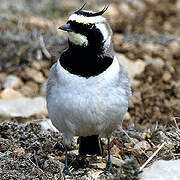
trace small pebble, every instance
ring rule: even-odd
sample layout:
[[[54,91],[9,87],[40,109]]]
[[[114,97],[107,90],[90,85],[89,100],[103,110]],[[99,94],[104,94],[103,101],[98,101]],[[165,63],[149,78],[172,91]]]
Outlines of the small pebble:
[[[4,80],[2,84],[2,88],[6,89],[7,88],[20,88],[18,87],[22,86],[23,83],[20,78],[14,75],[8,75]]]
[[[152,147],[150,145],[148,142],[143,140],[144,141],[141,141],[134,146],[134,149],[138,150],[141,149],[147,150]]]
[[[7,88],[3,90],[0,95],[0,98],[5,99],[9,99],[20,98],[24,96],[20,93],[20,92],[10,88]]]

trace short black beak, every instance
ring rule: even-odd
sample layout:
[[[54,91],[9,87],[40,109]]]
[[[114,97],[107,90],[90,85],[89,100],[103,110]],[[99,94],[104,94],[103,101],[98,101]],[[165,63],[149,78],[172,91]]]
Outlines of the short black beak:
[[[72,32],[72,31],[71,27],[69,23],[68,23],[64,25],[63,25],[58,28],[59,29],[64,30],[62,31]]]

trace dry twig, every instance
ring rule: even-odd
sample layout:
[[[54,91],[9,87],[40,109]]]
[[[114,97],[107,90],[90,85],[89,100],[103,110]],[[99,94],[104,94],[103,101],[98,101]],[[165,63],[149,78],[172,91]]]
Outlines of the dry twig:
[[[165,141],[164,143],[162,143],[160,147],[153,153],[151,157],[149,157],[149,159],[141,166],[139,170],[142,171],[147,164],[152,160],[163,147],[165,145]]]

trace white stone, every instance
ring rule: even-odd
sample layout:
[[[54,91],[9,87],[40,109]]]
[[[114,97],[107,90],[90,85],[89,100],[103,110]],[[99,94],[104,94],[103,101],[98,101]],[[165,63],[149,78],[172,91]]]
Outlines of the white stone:
[[[180,180],[180,160],[171,160],[167,161],[163,160],[160,160],[155,162],[149,167],[144,169],[144,170],[140,176],[140,180]]]
[[[146,65],[144,61],[140,60],[141,59],[134,61],[134,62],[130,60],[125,56],[122,54],[118,54],[116,53],[117,56],[119,60],[120,64],[122,64],[128,72],[129,75],[132,80],[136,75],[137,75],[143,72],[145,68]]]
[[[11,99],[23,97],[23,95],[19,92],[15,90],[10,88],[7,88],[3,90],[0,94],[0,98],[5,99]]]
[[[147,150],[152,147],[150,145],[147,141],[144,140],[142,141],[141,141],[136,144],[135,143],[134,149],[138,150],[141,149]]]
[[[21,79],[14,75],[8,75],[4,80],[2,84],[2,86],[4,89],[9,88],[16,88],[20,87],[23,83],[22,83]]]
[[[146,50],[153,52],[156,52],[160,50],[161,46],[157,44],[155,44],[151,42],[147,43],[144,43],[142,46],[143,49]]]
[[[153,58],[147,55],[144,55],[145,62],[148,64],[152,64],[157,67],[159,68],[163,68],[164,67],[165,63],[161,58],[157,57],[158,58]]]
[[[135,0],[131,1],[132,0],[128,1],[131,3],[134,8],[141,10],[141,11],[145,9],[145,3],[143,1],[139,0]]]
[[[170,49],[175,56],[179,57],[180,55],[180,43],[177,41],[172,41],[169,45]]]
[[[16,116],[24,117],[28,117],[37,114],[47,114],[46,103],[46,102],[45,98],[41,97],[32,98],[28,98],[22,97],[23,98],[11,99],[4,99],[0,100],[0,117],[18,117]]]
[[[33,80],[38,83],[42,83],[46,80],[45,79],[43,75],[42,72],[36,70],[31,68],[27,68],[25,71],[27,78],[33,79]]]

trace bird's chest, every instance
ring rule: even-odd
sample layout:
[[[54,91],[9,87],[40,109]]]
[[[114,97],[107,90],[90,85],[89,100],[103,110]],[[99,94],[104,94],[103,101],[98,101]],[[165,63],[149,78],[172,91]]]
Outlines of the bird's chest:
[[[49,78],[48,94],[47,98],[48,102],[48,106],[49,114],[51,118],[54,125],[59,128],[60,131],[68,131],[75,135],[87,136],[89,135],[102,133],[106,129],[110,128],[112,131],[116,126],[116,125],[121,123],[124,115],[127,109],[128,100],[126,95],[125,90],[119,83],[118,69],[118,64],[111,69],[105,72],[100,75],[88,78],[84,78],[79,76],[70,74],[69,72],[63,69],[57,64],[57,75],[55,81],[51,81]]]
[[[55,98],[58,99],[59,108],[63,108],[70,113],[71,113],[78,118],[82,118],[80,119],[87,118],[94,118],[93,116],[97,115],[98,112],[102,112],[101,108],[102,109],[105,109],[110,101],[111,97],[112,98],[108,92],[109,87],[108,86],[107,88],[105,84],[103,87],[98,85],[99,82],[89,83],[85,81],[75,81],[75,79],[72,83],[72,81],[66,86],[60,86],[62,85],[57,86],[57,91],[58,97]]]
[[[77,82],[74,78],[72,82],[70,79],[68,85],[57,84],[56,88],[52,88],[57,92],[52,93],[58,95],[50,102],[56,103],[55,107],[56,113],[60,114],[60,118],[64,119],[64,121],[69,120],[73,123],[80,129],[83,123],[84,128],[88,126],[87,128],[92,127],[92,129],[97,127],[99,125],[106,124],[106,121],[109,121],[109,119],[115,119],[114,115],[115,116],[119,116],[120,111],[120,107],[123,103],[123,98],[119,88],[113,86],[113,84],[110,86],[104,82],[102,85],[102,80],[95,79],[91,82],[84,80],[78,80]]]

